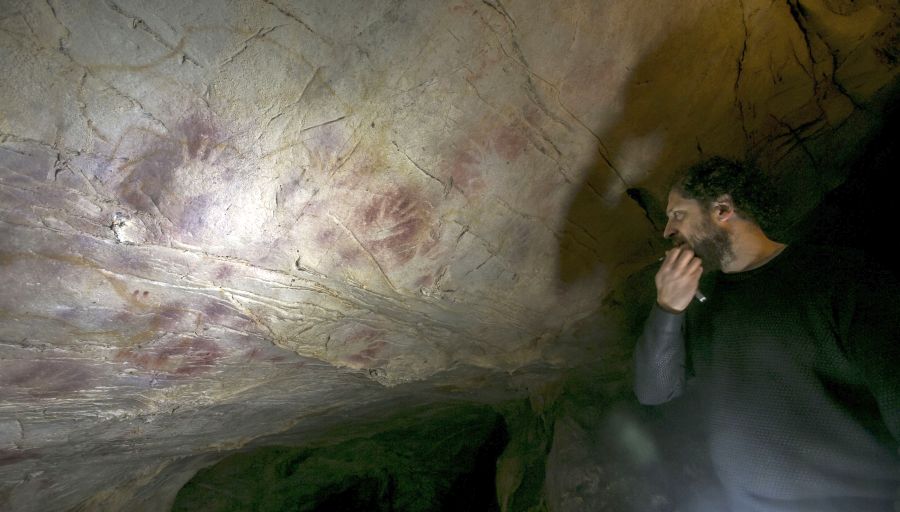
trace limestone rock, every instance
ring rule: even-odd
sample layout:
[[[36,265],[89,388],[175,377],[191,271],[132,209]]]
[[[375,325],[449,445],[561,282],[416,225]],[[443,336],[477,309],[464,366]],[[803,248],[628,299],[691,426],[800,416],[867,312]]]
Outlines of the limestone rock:
[[[462,396],[521,397],[514,382],[536,369],[550,373],[602,358],[618,365],[629,344],[603,298],[660,254],[658,210],[667,181],[678,168],[710,154],[755,155],[799,196],[798,218],[841,181],[858,142],[878,126],[880,108],[896,89],[898,6],[893,2],[820,0],[713,2],[394,0],[363,2],[347,0],[62,1],[0,0],[0,387],[0,509],[165,510],[189,475],[235,448],[284,432],[312,434],[358,414]]]

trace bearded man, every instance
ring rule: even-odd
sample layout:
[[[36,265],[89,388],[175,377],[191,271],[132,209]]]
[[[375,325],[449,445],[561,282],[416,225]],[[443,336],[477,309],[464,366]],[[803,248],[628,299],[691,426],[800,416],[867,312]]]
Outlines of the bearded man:
[[[770,211],[763,174],[750,166],[715,157],[690,168],[674,185],[669,195],[664,236],[674,242],[655,277],[657,298],[635,350],[635,393],[642,404],[658,405],[684,394],[686,399],[699,400],[705,411],[696,423],[709,443],[710,455],[733,512],[899,512],[900,472],[900,288],[892,274],[874,269],[854,252],[775,242],[764,231]],[[699,290],[708,300],[695,300]]]

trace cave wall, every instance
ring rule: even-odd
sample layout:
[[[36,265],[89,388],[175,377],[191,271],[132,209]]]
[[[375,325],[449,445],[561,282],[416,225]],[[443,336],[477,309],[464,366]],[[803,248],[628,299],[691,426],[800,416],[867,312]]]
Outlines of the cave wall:
[[[257,439],[292,430],[310,435],[361,412],[396,409],[458,393],[506,398],[528,390],[508,378],[595,362],[622,380],[630,340],[621,337],[622,303],[610,292],[661,253],[659,210],[667,180],[680,167],[712,154],[755,158],[795,196],[798,219],[844,179],[847,163],[880,123],[883,106],[897,89],[898,8],[895,2],[822,0],[717,2],[353,1],[0,1],[0,435],[0,504],[12,510],[168,508],[176,490],[197,468]]]

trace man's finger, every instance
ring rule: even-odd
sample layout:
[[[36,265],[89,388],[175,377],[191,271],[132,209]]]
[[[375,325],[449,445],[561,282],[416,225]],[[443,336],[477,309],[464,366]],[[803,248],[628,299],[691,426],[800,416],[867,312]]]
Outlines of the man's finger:
[[[694,257],[694,252],[689,248],[684,248],[680,253],[675,263],[675,267],[681,269],[685,269]]]
[[[674,247],[674,248],[667,250],[666,253],[665,260],[670,262],[676,260],[681,251],[680,247]]]
[[[702,270],[702,262],[699,258],[695,257],[689,263],[686,271],[692,274],[698,270],[698,269]]]

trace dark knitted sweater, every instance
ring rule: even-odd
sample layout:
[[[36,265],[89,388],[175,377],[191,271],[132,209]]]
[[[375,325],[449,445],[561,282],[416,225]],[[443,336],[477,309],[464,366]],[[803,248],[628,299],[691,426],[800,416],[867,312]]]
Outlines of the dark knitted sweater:
[[[718,273],[703,279],[700,287],[710,300],[704,303],[694,302],[684,314],[669,314],[655,306],[635,350],[635,391],[642,404],[658,404],[685,393],[687,399],[702,400],[706,414],[697,420],[709,442],[711,458],[735,512],[892,511],[900,489],[900,330],[900,288],[890,274],[872,270],[857,256],[828,249],[790,246],[768,264],[750,271],[732,274]]]

